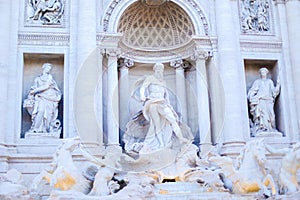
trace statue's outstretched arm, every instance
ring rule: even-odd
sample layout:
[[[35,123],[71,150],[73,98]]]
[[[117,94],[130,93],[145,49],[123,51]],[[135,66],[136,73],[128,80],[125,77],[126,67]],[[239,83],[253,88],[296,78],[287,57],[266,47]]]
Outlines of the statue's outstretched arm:
[[[281,85],[279,76],[278,76],[276,84],[276,87],[274,89],[274,94],[273,92],[274,99],[277,95],[278,97],[278,93],[279,95]]]

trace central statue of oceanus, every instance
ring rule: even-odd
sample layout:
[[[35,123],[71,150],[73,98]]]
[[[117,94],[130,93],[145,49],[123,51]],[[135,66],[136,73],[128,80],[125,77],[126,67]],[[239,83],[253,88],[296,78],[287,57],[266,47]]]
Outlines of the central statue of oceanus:
[[[193,139],[190,129],[181,121],[171,104],[169,98],[169,93],[165,82],[163,78],[164,65],[161,63],[157,63],[153,66],[154,74],[152,75],[146,76],[140,79],[136,83],[136,88],[132,96],[143,104],[142,108],[134,115],[127,125],[125,134],[123,139],[125,143],[125,150],[129,153],[137,153],[141,154],[148,153],[165,148],[172,148],[191,142]]]

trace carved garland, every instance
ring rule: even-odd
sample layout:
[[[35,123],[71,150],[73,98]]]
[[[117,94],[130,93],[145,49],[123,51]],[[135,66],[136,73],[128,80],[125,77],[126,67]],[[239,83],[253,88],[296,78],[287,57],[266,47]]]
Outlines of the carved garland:
[[[106,31],[107,33],[110,22],[110,19],[113,12],[116,7],[122,0],[114,0],[109,6],[104,16],[103,25],[103,29],[105,33]],[[208,22],[203,12],[198,5],[194,0],[186,0],[197,12],[200,17],[201,20],[204,28],[205,34],[205,35],[209,35],[209,29]]]

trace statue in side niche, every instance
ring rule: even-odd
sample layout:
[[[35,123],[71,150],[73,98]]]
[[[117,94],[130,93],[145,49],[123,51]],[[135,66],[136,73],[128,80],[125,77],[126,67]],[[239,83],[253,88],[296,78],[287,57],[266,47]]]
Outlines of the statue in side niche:
[[[35,78],[34,83],[31,87],[29,91],[28,97],[24,100],[23,107],[27,109],[27,110],[31,116],[32,124],[30,130],[26,133],[56,133],[60,134],[61,129],[60,126],[60,122],[58,118],[57,120],[58,114],[58,105],[61,98],[61,93],[55,81],[49,71],[52,69],[52,64],[46,63],[42,65],[43,70],[42,74]]]
[[[259,133],[264,132],[277,132],[275,125],[274,102],[280,91],[280,81],[278,77],[276,87],[275,88],[273,81],[267,77],[268,72],[269,72],[267,68],[262,68],[259,70],[261,78],[256,80],[248,92],[248,98],[250,106],[250,112],[253,117],[253,124],[251,136],[255,136]]]
[[[127,152],[144,153],[148,153],[168,147],[170,147],[176,143],[179,145],[185,143],[189,143],[193,138],[192,134],[188,127],[181,122],[177,114],[170,103],[168,90],[165,82],[163,76],[164,65],[161,63],[156,63],[153,68],[154,71],[154,75],[147,76],[137,81],[134,97],[144,104],[141,108],[127,125],[127,129],[123,139],[125,143],[125,149]]]

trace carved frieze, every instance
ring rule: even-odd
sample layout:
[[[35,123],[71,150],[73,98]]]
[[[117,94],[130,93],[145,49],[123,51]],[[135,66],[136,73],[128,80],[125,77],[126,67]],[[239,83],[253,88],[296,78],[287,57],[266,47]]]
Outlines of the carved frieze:
[[[34,45],[53,46],[68,46],[70,37],[68,34],[62,33],[49,33],[45,34],[37,33],[19,33],[18,36],[18,44],[21,45]]]
[[[254,52],[252,51],[259,52],[280,52],[282,49],[282,42],[278,41],[259,41],[241,40],[240,43],[241,51],[250,52]]]
[[[65,0],[26,0],[25,3],[25,26],[44,26],[48,27],[59,26],[63,26],[64,15],[65,5]]]
[[[270,5],[269,0],[240,0],[240,13],[241,31],[244,33],[267,33],[271,31],[270,26],[271,26],[270,13]]]

